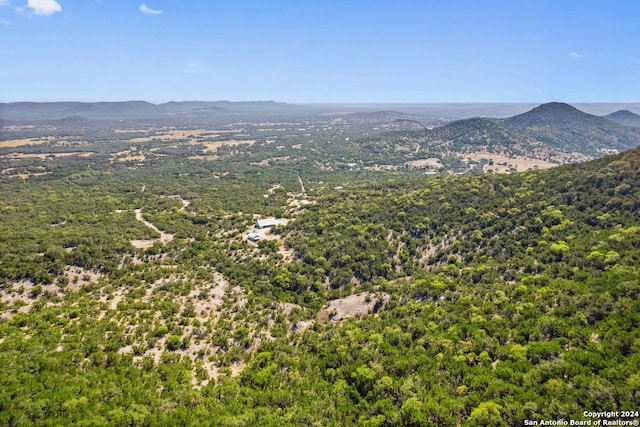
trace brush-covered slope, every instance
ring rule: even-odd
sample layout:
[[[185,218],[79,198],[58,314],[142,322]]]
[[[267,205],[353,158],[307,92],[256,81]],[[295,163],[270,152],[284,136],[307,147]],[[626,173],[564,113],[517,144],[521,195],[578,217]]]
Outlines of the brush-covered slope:
[[[328,273],[331,286],[353,293],[377,283],[395,297],[377,318],[346,326],[316,351],[330,358],[318,370],[332,373],[324,378],[335,384],[341,378],[350,388],[350,403],[363,406],[372,418],[379,408],[391,424],[418,420],[446,426],[466,419],[469,426],[487,423],[487,410],[491,408],[497,424],[519,425],[529,418],[580,417],[584,406],[632,407],[636,396],[639,328],[640,204],[639,171],[640,153],[637,149],[620,156],[533,173],[495,177],[471,177],[407,183],[376,189],[368,188],[336,194],[293,223],[289,241],[309,267],[308,274]],[[387,411],[380,409],[386,396],[392,396]],[[368,382],[360,377],[365,371],[372,376]],[[393,419],[391,406],[402,413]],[[402,386],[409,387],[413,392],[403,393]],[[595,390],[606,390],[606,397]]]
[[[290,224],[272,230],[272,239],[252,245],[243,238],[255,212],[283,215],[288,196],[269,182],[277,172],[256,176],[255,168],[212,177],[207,165],[185,169],[163,157],[147,169],[96,165],[16,182],[1,182],[0,267],[2,294],[0,329],[0,425],[200,425],[523,425],[525,420],[583,419],[584,410],[637,410],[640,356],[640,149],[612,157],[525,174],[391,180],[329,189],[320,182],[305,183],[314,202],[289,213]],[[369,313],[341,321],[332,310],[354,294],[373,307]],[[134,247],[132,242],[153,242],[147,249]],[[296,175],[283,185],[296,187]]]
[[[486,149],[491,152],[509,151],[515,149],[518,145],[535,144],[534,140],[523,137],[506,129],[499,124],[492,120],[481,118],[473,118],[457,121],[452,123],[432,130],[426,134],[424,139],[430,144],[446,146],[449,151],[456,152],[463,152],[470,149]]]

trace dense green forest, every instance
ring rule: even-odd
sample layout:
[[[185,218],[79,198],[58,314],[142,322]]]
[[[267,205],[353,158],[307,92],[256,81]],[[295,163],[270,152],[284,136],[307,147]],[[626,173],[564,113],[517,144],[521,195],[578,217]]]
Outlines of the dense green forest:
[[[329,147],[316,141],[295,149],[296,138],[279,134],[282,150],[267,141],[219,147],[215,159],[192,158],[209,154],[199,145],[139,142],[131,160],[115,161],[114,153],[130,148],[130,143],[94,141],[91,156],[11,159],[11,166],[48,174],[0,178],[0,425],[349,425],[524,425],[525,420],[588,420],[583,411],[638,411],[640,405],[640,150],[545,170],[499,175],[427,176],[409,171],[375,171],[362,168],[327,168],[309,153]],[[255,244],[245,237],[260,216],[284,219]],[[351,136],[346,130],[322,141],[332,145]],[[360,297],[355,315],[342,307]],[[345,143],[332,152],[337,158],[353,145]],[[274,150],[298,153],[296,158],[274,155]],[[144,151],[145,160],[132,159]]]

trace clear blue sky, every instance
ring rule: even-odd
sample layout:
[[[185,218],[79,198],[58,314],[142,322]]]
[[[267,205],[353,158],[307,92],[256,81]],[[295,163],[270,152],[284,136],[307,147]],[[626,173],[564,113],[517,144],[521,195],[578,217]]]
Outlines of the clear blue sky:
[[[191,100],[269,100],[296,102],[542,102],[553,100],[571,102],[640,102],[640,0],[262,0],[0,0],[0,101],[106,101],[141,99],[156,102]]]

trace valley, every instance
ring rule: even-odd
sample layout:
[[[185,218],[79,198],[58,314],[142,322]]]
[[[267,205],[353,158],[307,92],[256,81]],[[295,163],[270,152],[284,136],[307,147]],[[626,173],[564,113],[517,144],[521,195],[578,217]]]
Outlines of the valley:
[[[640,397],[640,175],[640,134],[632,112],[597,117],[568,104],[421,106],[382,108],[274,103],[0,103],[0,425],[523,425],[524,420],[580,418],[585,410],[635,410]],[[509,112],[501,118],[482,114],[497,111]]]

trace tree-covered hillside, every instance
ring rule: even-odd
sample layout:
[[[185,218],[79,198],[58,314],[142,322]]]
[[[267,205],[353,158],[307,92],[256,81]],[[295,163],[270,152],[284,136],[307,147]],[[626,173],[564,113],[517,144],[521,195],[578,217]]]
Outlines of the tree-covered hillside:
[[[178,155],[156,155],[149,164],[78,157],[59,162],[53,174],[0,180],[0,312],[0,425],[523,425],[525,420],[584,419],[584,410],[637,411],[640,398],[640,149],[593,161],[520,174],[452,176],[429,178],[393,173],[383,175],[314,171],[308,163],[271,165],[194,160]],[[245,238],[257,217],[278,216],[285,220],[255,244]],[[346,311],[343,307],[361,297],[358,310]]]
[[[552,102],[536,107],[530,111],[507,119],[503,122],[510,130],[530,136],[547,145],[566,151],[575,151],[591,155],[595,157],[600,153],[613,149],[620,151],[637,146],[640,134],[636,129],[622,125],[605,117],[599,117],[585,113],[570,105],[564,103]]]

